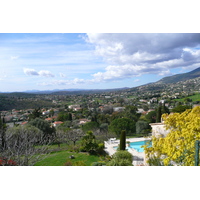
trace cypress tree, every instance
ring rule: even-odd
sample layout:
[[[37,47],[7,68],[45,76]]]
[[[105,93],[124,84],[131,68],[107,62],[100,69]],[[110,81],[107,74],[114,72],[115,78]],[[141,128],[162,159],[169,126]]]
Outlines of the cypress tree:
[[[125,150],[126,148],[126,131],[124,130],[122,130],[120,137],[120,150]]]
[[[162,108],[160,104],[158,108],[157,107],[156,118],[156,122],[161,122],[161,114],[162,116],[161,110]]]
[[[0,138],[1,142],[0,146],[2,151],[6,148],[5,136],[6,126],[4,118],[5,117],[1,118],[1,113],[0,115]]]

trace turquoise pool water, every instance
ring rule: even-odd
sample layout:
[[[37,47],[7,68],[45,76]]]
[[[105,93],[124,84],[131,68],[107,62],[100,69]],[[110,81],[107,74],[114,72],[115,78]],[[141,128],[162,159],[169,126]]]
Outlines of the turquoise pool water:
[[[140,141],[136,142],[132,142],[130,143],[130,147],[126,148],[128,150],[130,148],[132,148],[139,152],[144,152],[144,150],[141,146],[145,145],[147,141]],[[112,148],[116,149],[119,147],[114,147]]]
[[[141,146],[145,145],[147,141],[140,141],[136,142],[131,142],[130,144],[130,148],[134,148],[136,151],[140,152],[144,152],[144,150]]]

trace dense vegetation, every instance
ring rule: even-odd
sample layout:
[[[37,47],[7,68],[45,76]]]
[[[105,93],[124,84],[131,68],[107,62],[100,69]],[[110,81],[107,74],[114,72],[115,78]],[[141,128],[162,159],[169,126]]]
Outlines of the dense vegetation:
[[[164,121],[165,119],[166,128],[170,130],[166,137],[153,137],[152,142],[152,147],[146,147],[145,149],[147,156],[152,163],[152,159],[159,161],[162,165],[170,165],[174,164],[184,166],[194,166],[195,145],[195,141],[200,139],[200,131],[199,127],[200,121],[200,107],[195,107],[195,108],[187,110],[181,113],[175,113],[172,115],[167,114],[163,115]]]

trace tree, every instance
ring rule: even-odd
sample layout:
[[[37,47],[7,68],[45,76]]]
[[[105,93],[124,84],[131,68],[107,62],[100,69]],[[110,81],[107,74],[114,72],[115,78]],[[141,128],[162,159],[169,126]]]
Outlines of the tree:
[[[104,144],[102,143],[98,143],[95,137],[95,136],[92,131],[88,131],[85,136],[82,137],[81,142],[82,148],[81,146],[82,151],[85,151],[92,155],[99,154],[101,155],[104,154],[103,148],[104,150]]]
[[[127,107],[126,105],[124,112],[123,111],[123,116],[132,120],[137,121],[139,118],[141,114],[136,112],[138,111],[138,110],[136,106],[132,106],[128,105]]]
[[[55,112],[54,111],[52,108],[49,112],[49,117],[53,117]]]
[[[170,113],[169,110],[165,105],[166,104],[159,104],[159,105],[156,111],[156,122],[161,122],[161,118],[162,114],[167,113],[169,114]]]
[[[84,135],[81,141],[82,149],[82,150],[90,153],[91,154],[95,154],[96,149],[98,146],[95,139],[95,136],[94,136],[92,131],[88,131],[85,136]]]
[[[155,123],[156,121],[156,111],[150,111],[146,116],[145,114],[145,119],[150,123]]]
[[[7,128],[6,123],[5,125],[4,116],[2,119],[0,114],[0,149],[3,151],[5,149],[6,145],[5,136],[5,132]]]
[[[82,129],[84,132],[93,131],[97,130],[99,128],[99,124],[97,122],[93,121],[89,122],[88,122],[83,125]]]
[[[69,141],[68,132],[69,130],[64,128],[60,129],[62,128],[56,128],[56,131],[54,139],[54,143],[59,145],[58,146],[60,149],[60,144],[63,143],[68,143]]]
[[[121,118],[113,120],[109,126],[109,130],[112,132],[114,132],[119,136],[122,130],[125,130],[127,134],[130,134],[135,133],[135,122],[132,120],[128,118]]]
[[[68,132],[68,136],[69,140],[73,142],[74,146],[75,146],[76,142],[81,139],[84,135],[83,131],[80,129],[72,129]]]
[[[34,109],[34,112],[33,110],[32,114],[29,115],[29,121],[34,119],[39,118],[41,117],[42,113],[40,108],[36,108],[38,109]]]
[[[120,139],[120,150],[125,150],[126,148],[126,132],[124,130],[121,132]]]
[[[179,113],[181,113],[188,109],[191,109],[191,106],[185,105],[179,105],[172,109],[172,112]]]
[[[156,122],[161,122],[161,114],[162,116],[161,109],[161,105],[159,105],[158,109],[157,107],[156,116]]]
[[[53,140],[54,134],[55,132],[55,128],[50,126],[50,124],[46,121],[42,119],[38,118],[34,118],[36,119],[30,121],[29,124],[36,127],[42,131],[43,135],[42,140],[47,142],[48,143]]]
[[[164,165],[168,165],[174,162],[178,165],[189,166],[194,165],[195,140],[200,140],[200,107],[194,107],[196,108],[186,110],[182,113],[175,113],[172,115],[164,114],[163,117],[167,130],[170,130],[166,137],[152,137],[152,147],[145,147],[145,151],[147,158],[157,157],[162,161]]]
[[[41,154],[45,152],[46,154],[47,146],[43,146],[43,142],[41,139],[42,135],[42,131],[35,127],[28,125],[24,125],[26,126],[19,126],[11,128],[8,128],[5,135],[6,148],[4,148],[1,152],[0,157],[2,157],[8,160],[12,159],[17,164],[15,165],[23,166],[34,165],[40,158],[41,160]],[[37,148],[36,145],[40,145]]]
[[[136,134],[148,134],[146,133],[150,132],[151,127],[148,122],[144,121],[143,121],[139,120],[141,121],[136,122]]]
[[[72,120],[72,116],[71,113],[66,112],[63,111],[59,112],[59,113],[57,117],[57,121],[63,121],[61,122],[67,121],[71,121]]]
[[[113,155],[111,161],[110,160],[107,164],[107,166],[132,166],[133,157],[132,154],[126,151],[118,151],[114,154]]]

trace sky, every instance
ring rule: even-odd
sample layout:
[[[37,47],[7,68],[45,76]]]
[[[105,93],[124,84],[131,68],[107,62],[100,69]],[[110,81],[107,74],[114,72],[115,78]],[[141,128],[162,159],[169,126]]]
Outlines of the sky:
[[[128,87],[134,87],[148,83],[157,81],[164,77],[179,73],[184,73],[200,67],[200,33],[110,33],[29,33],[0,33],[0,92],[5,92],[35,90],[42,90],[65,89],[75,88],[82,89],[106,89]]]

